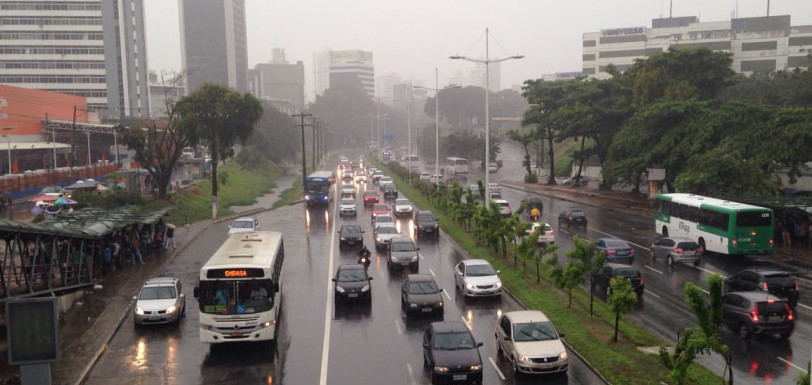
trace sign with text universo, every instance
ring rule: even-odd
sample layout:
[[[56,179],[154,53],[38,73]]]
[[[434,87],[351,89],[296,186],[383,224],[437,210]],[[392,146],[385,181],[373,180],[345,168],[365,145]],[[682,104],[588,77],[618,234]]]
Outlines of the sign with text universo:
[[[627,27],[625,28],[621,28],[605,29],[601,30],[601,37],[613,36],[628,35],[645,34],[645,27]]]

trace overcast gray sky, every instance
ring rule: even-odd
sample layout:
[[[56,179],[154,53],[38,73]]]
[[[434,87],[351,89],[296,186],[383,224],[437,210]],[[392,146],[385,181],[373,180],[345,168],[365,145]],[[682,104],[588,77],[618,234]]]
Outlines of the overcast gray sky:
[[[448,56],[456,54],[472,57],[485,57],[484,31],[487,26],[491,30],[490,57],[494,59],[519,54],[525,55],[524,59],[505,62],[502,66],[502,87],[506,88],[547,73],[577,71],[581,70],[582,34],[609,28],[644,26],[651,27],[651,18],[668,17],[669,0],[325,0],[246,0],[249,67],[270,60],[272,47],[284,48],[289,61],[303,60],[309,82],[313,53],[327,50],[359,49],[373,52],[376,76],[395,72],[405,80],[415,80],[434,86],[434,67],[439,68],[441,85],[459,69],[466,75],[473,67],[472,63],[449,60]],[[181,70],[178,7],[177,2],[168,0],[145,0],[149,68],[155,70]],[[768,0],[673,0],[673,16],[698,16],[701,22],[729,20],[738,7],[738,17],[766,16]],[[770,0],[770,15],[791,15],[792,26],[812,24],[812,0]],[[306,84],[307,93],[312,92],[312,84]]]

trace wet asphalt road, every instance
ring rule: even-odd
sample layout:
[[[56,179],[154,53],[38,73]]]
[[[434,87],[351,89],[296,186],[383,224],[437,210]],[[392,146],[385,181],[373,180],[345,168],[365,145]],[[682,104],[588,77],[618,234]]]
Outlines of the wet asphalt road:
[[[226,237],[226,223],[214,225],[156,275],[177,275],[183,280],[189,310],[179,327],[133,329],[131,317],[126,320],[89,376],[85,384],[109,384],[114,377],[121,384],[222,384],[253,383],[318,384],[323,377],[328,384],[363,383],[395,383],[420,384],[430,382],[423,369],[420,343],[423,329],[431,320],[405,321],[398,302],[402,274],[388,274],[383,258],[376,258],[370,268],[373,279],[373,302],[371,306],[333,307],[331,277],[339,264],[356,262],[354,251],[339,251],[334,225],[357,222],[367,230],[365,241],[371,245],[372,238],[368,213],[360,205],[358,218],[336,218],[332,211],[316,209],[309,211],[298,205],[259,214],[263,230],[284,231],[286,255],[281,325],[276,350],[264,345],[240,344],[212,349],[198,341],[196,301],[191,294],[199,268]],[[741,260],[712,255],[696,267],[680,264],[670,269],[661,261],[651,262],[647,249],[654,239],[651,219],[584,204],[578,203],[589,214],[590,224],[585,236],[592,238],[613,235],[629,240],[637,250],[636,266],[642,270],[647,289],[632,315],[634,320],[671,342],[684,326],[693,326],[695,317],[684,303],[683,286],[690,281],[705,287],[704,279],[712,272],[730,274],[753,264],[793,267],[786,261],[775,261],[776,257]],[[486,384],[515,383],[510,368],[497,358],[493,336],[493,325],[497,312],[513,310],[519,307],[507,295],[500,301],[479,301],[464,303],[454,289],[451,269],[463,256],[444,236],[435,242],[419,241],[422,255],[420,273],[433,273],[446,294],[445,320],[459,319],[469,323],[477,340],[485,343],[481,350]],[[733,356],[734,377],[738,383],[760,383],[790,384],[809,357],[811,329],[808,321],[811,311],[802,293],[795,333],[787,342],[764,336],[741,342],[734,333],[726,331],[722,339],[730,345]],[[598,380],[574,362],[570,369],[569,378],[555,378],[553,383],[592,384]],[[545,205],[543,219],[555,225],[557,214],[575,203],[542,196]],[[492,179],[520,180],[519,162],[508,157],[503,168]],[[556,235],[561,261],[565,263],[564,250],[572,246],[572,232],[558,228]],[[515,206],[529,193],[505,188],[503,195]],[[722,373],[724,363],[719,357],[700,359],[716,373]],[[800,280],[802,291],[812,290],[806,280]],[[409,221],[401,220],[401,228],[408,232]]]

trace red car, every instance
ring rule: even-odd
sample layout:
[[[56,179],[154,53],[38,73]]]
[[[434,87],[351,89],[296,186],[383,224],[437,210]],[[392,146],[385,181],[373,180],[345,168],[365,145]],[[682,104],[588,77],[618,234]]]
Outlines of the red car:
[[[375,204],[379,202],[379,196],[377,192],[373,190],[366,190],[363,194],[363,201],[365,205],[370,205]]]
[[[390,210],[388,206],[385,204],[374,204],[371,214],[371,220],[375,220],[374,219],[377,215],[390,214]]]

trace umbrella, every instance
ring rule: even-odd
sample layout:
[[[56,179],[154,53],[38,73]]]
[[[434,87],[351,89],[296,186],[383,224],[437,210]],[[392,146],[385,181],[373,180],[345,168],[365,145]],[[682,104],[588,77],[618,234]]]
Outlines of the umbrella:
[[[31,210],[31,214],[33,215],[37,215],[43,212],[43,208],[40,206],[34,206]]]
[[[29,199],[27,200],[31,202],[35,202],[42,201],[49,202],[57,200],[60,196],[53,195],[42,194],[40,195]]]
[[[64,197],[63,197],[61,197],[59,198],[52,203],[55,205],[65,205],[74,204],[78,202]]]

